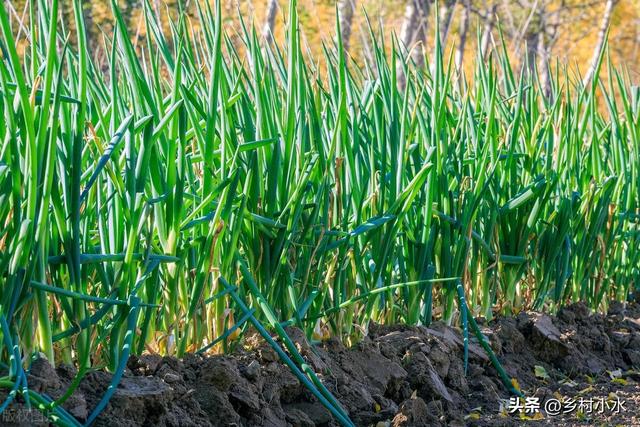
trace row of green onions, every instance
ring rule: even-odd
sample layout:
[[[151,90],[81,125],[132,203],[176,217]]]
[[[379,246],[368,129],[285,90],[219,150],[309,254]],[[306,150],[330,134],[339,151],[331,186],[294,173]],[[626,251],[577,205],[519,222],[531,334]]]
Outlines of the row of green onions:
[[[289,6],[286,44],[267,44],[245,21],[233,36],[223,27],[220,3],[198,2],[164,28],[147,0],[143,2],[145,38],[134,45],[116,3],[112,0],[114,34],[104,36],[107,65],[98,65],[89,51],[81,1],[30,0],[27,31],[18,31],[4,4],[0,4],[0,313],[2,339],[0,387],[10,393],[0,412],[18,396],[60,425],[81,425],[62,408],[88,371],[105,367],[114,372],[112,386],[84,424],[92,424],[114,393],[129,355],[150,351],[177,356],[233,350],[249,327],[261,333],[298,377],[343,425],[352,425],[348,415],[297,351],[283,328],[295,324],[317,341],[333,335],[351,344],[363,336],[370,321],[429,325],[435,318],[461,326],[466,344],[471,330],[490,355],[506,386],[517,394],[473,319],[529,309],[553,310],[577,300],[602,311],[611,299],[626,300],[640,279],[640,92],[625,71],[610,65],[606,49],[601,54],[595,77],[589,85],[560,64],[551,71],[551,94],[544,94],[539,75],[514,65],[501,37],[488,59],[476,58],[473,75],[462,75],[438,43],[421,69],[395,40],[371,31],[372,63],[355,64],[339,41],[325,46],[323,58],[309,58],[301,39],[295,0]],[[79,373],[65,394],[56,401],[27,388],[29,361],[40,351],[54,364],[76,364]],[[63,21],[62,7],[73,7],[72,22]],[[407,77],[402,90],[398,89],[399,73]]]

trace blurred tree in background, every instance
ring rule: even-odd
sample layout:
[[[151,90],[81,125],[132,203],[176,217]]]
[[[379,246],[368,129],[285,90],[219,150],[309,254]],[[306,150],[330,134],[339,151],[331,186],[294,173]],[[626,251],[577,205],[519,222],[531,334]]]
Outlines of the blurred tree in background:
[[[532,72],[537,70],[543,78],[551,71],[556,58],[569,65],[572,71],[579,71],[586,81],[589,77],[590,65],[610,24],[609,44],[612,62],[616,65],[628,67],[633,81],[640,82],[640,0],[439,0],[437,9],[435,0],[299,0],[299,12],[304,42],[311,54],[318,55],[322,53],[322,44],[335,38],[336,13],[340,15],[341,37],[351,56],[359,61],[368,59],[369,44],[365,10],[376,33],[383,33],[389,46],[393,32],[412,54],[413,58],[418,64],[423,62],[422,49],[428,54],[434,48],[435,14],[440,16],[440,37],[446,54],[453,52],[456,64],[463,64],[468,73],[479,48],[485,54],[499,43],[498,28],[502,29],[508,49],[514,61]],[[280,43],[284,37],[288,0],[222,0],[225,25],[239,29],[239,15],[249,24],[253,24],[268,42],[272,36]],[[180,9],[195,14],[194,0],[118,0],[132,37],[140,48],[145,44],[145,32],[142,2],[146,1],[168,27],[170,21],[175,19]],[[105,55],[103,47],[105,36],[110,37],[113,31],[110,12],[111,0],[92,0],[84,2],[86,23],[90,31],[92,49],[98,60]],[[9,4],[15,26],[28,21],[28,0],[12,0]],[[65,23],[72,23],[70,3],[65,0],[61,8]]]

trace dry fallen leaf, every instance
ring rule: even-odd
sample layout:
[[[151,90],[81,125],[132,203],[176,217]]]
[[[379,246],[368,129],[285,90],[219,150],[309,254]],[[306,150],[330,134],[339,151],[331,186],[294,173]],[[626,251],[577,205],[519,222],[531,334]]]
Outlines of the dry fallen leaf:
[[[627,385],[628,381],[622,378],[616,378],[612,380],[611,383],[618,384],[623,386]]]
[[[594,391],[594,387],[593,386],[589,386],[583,389],[578,392],[578,395],[581,395]]]
[[[464,417],[465,420],[468,421],[478,421],[480,418],[480,414],[479,414],[476,412],[472,412]]]

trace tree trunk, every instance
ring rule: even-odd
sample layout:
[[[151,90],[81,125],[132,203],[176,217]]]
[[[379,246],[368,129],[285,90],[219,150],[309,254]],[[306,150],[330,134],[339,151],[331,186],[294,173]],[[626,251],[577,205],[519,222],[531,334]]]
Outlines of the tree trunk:
[[[446,44],[447,38],[449,32],[453,14],[457,1],[458,0],[443,0],[440,7],[439,14],[440,24],[439,28],[441,45],[443,49]]]
[[[427,39],[426,16],[425,14],[422,14],[419,20],[418,26],[416,30],[415,36],[412,45],[411,55],[414,62],[417,68],[422,68],[424,65],[424,51]]]
[[[456,68],[462,77],[462,69],[466,42],[469,24],[471,8],[471,0],[464,0],[462,13],[460,21],[459,36],[459,41],[457,46],[455,55],[454,59]]]
[[[554,12],[548,13],[545,8],[545,14],[541,19],[544,25],[545,31],[541,40],[539,50],[541,58],[540,59],[541,87],[545,97],[550,98],[552,93],[550,61],[555,43],[556,43],[559,29],[562,21],[561,12],[566,9],[566,0],[562,0],[558,9]]]
[[[540,84],[544,97],[548,98],[551,94],[551,86],[550,75],[549,58],[550,54],[547,43],[545,39],[545,33],[541,33],[539,37],[538,44],[539,66],[539,70]],[[544,27],[544,20],[543,22],[543,29]]]
[[[537,31],[531,31],[526,34],[525,38],[526,46],[526,55],[525,59],[529,74],[532,78],[535,74],[535,70],[537,59],[537,51],[539,43],[540,35]]]
[[[158,20],[160,20],[161,17],[160,12],[160,4],[159,0],[154,0],[153,2],[153,6],[155,14]]]
[[[487,53],[489,48],[489,43],[491,42],[491,38],[493,29],[496,19],[497,8],[497,4],[493,4],[490,10],[487,11],[487,17],[485,21],[481,43],[481,52],[482,58],[486,58]]]
[[[400,39],[405,48],[410,51],[415,47],[414,44],[426,41],[426,20],[428,13],[429,3],[425,0],[408,0],[402,26]]]
[[[616,0],[607,0],[606,3],[598,35],[598,39],[594,49],[590,65],[584,77],[583,82],[585,86],[589,84],[595,73],[597,68],[600,55],[604,47],[606,41],[607,33],[611,18],[613,9],[616,3]]]
[[[265,22],[262,33],[265,40],[268,45],[273,41],[273,33],[275,25],[275,21],[278,7],[278,3],[277,0],[268,0],[267,8],[266,13]]]
[[[400,40],[405,48],[409,49],[413,39],[416,30],[418,19],[418,9],[415,0],[408,0],[405,10],[405,13],[401,29]]]
[[[89,51],[93,53],[92,59],[96,60],[96,54],[99,50],[99,46],[97,46],[95,41],[93,38],[94,31],[95,31],[93,19],[92,6],[91,2],[86,2],[81,5],[82,9],[82,13],[85,25],[86,31],[86,41]]]
[[[426,21],[429,5],[428,0],[408,0],[405,11],[400,37],[401,49],[405,49],[409,52],[416,66],[420,67],[424,65],[424,55],[423,50],[426,39]],[[406,80],[401,62],[403,59],[399,58],[399,62],[397,66],[397,76],[399,88],[404,88]]]
[[[532,11],[523,30],[526,51],[524,60],[524,64],[527,68],[529,76],[533,80],[536,75],[536,66],[538,59],[538,50],[541,44],[541,40],[544,36],[543,35],[544,29],[543,12],[538,5],[535,10]]]
[[[343,45],[345,50],[349,49],[352,30],[352,24],[354,15],[355,7],[355,0],[340,0],[338,4],[339,21],[340,25],[341,37]]]

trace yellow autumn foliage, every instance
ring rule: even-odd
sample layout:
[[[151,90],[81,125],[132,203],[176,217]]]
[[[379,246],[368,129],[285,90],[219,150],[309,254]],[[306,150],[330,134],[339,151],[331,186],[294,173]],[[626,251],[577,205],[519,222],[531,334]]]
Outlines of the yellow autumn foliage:
[[[542,0],[531,4],[543,5],[543,11],[555,22],[546,25],[557,24],[557,32],[552,41],[551,58],[552,65],[556,58],[569,66],[571,70],[585,72],[593,54],[605,2],[585,2],[581,0]],[[365,10],[376,33],[384,34],[389,49],[392,35],[400,32],[407,0],[352,0],[355,6],[350,55],[360,62],[365,58],[370,40],[366,23]],[[614,65],[628,67],[632,81],[638,82],[640,78],[640,0],[618,0],[613,13],[609,41],[611,59]],[[335,36],[336,0],[298,0],[303,43],[316,60],[321,56],[323,43],[330,43]],[[537,10],[522,8],[517,0],[498,1],[497,15],[504,31],[508,49],[516,63],[524,56],[523,30],[537,26]],[[222,0],[224,25],[240,32],[239,17],[261,30],[264,23],[267,0]],[[94,46],[101,47],[103,35],[110,36],[113,30],[110,0],[93,0],[84,2],[85,16]],[[465,53],[465,69],[470,74],[477,47],[477,36],[484,27],[484,14],[488,14],[492,0],[473,0]],[[143,0],[119,0],[118,3],[129,26],[130,35],[143,46],[145,31],[141,5]],[[160,14],[165,25],[176,18],[180,3],[193,17],[196,13],[193,0],[148,0],[150,5]],[[463,2],[459,0],[455,6],[445,49],[447,56],[459,41],[458,33]],[[284,41],[288,0],[280,0],[274,30],[275,39],[280,43]],[[426,51],[433,49],[434,17],[435,7],[431,7],[427,28]],[[24,0],[10,1],[14,10],[13,19],[18,20],[29,16]],[[69,0],[61,0],[62,19],[72,26],[72,12]],[[495,27],[492,33],[497,42],[498,32]],[[95,49],[97,56],[100,49]]]

